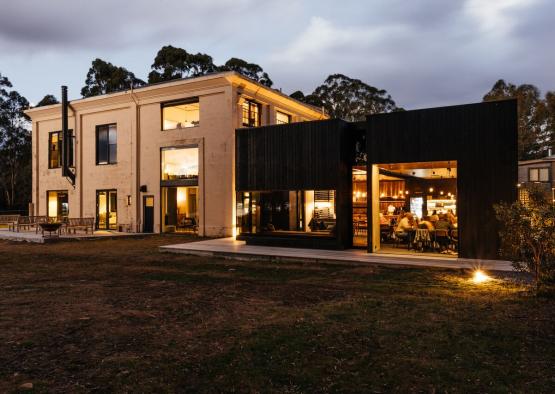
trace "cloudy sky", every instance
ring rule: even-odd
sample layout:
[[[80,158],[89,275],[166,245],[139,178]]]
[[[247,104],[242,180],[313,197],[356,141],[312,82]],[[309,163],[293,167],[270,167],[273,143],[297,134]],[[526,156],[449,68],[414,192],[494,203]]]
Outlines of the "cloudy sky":
[[[276,87],[287,93],[300,89],[309,93],[331,73],[343,73],[389,91],[398,104],[407,109],[479,101],[497,79],[502,78],[515,83],[533,83],[543,91],[555,89],[555,0],[216,0],[48,0],[5,1],[0,7],[0,72],[11,80],[17,90],[35,103],[49,92],[59,97],[59,85],[69,85],[70,98],[77,98],[92,60],[97,57],[125,67],[145,80],[156,52],[164,45],[170,44],[194,52],[211,54],[218,65],[231,57],[239,57],[259,64],[268,72]]]

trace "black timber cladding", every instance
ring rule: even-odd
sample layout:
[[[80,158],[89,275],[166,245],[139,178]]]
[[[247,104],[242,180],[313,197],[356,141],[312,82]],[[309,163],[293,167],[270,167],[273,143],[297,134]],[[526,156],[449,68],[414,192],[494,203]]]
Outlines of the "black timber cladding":
[[[236,132],[236,191],[288,190],[336,190],[343,179],[342,166],[347,167],[349,163],[341,164],[346,160],[345,155],[349,155],[351,150],[345,137],[350,124],[342,120],[317,121],[239,129]]]
[[[516,200],[517,166],[517,100],[507,100],[475,104],[374,115],[367,117],[367,142],[368,165],[377,164],[453,160],[457,160],[457,203],[459,230],[459,256],[464,257],[482,259],[491,259],[498,258],[498,226],[493,209],[493,204],[503,201],[511,202]],[[371,183],[368,182],[368,195],[371,195]],[[371,237],[369,237],[369,250],[372,250]],[[367,209],[371,215],[371,203]]]

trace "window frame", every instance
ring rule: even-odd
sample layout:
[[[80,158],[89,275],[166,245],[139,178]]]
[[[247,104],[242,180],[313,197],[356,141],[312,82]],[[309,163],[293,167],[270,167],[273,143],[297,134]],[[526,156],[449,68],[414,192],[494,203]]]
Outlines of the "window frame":
[[[242,126],[251,128],[252,127],[258,127],[262,126],[261,118],[262,112],[262,104],[252,99],[244,99],[244,100],[241,107],[241,118]],[[250,117],[252,112],[251,105],[256,105],[258,109],[258,111],[257,116],[255,120],[257,124],[251,125],[250,121],[254,118]],[[245,123],[243,114],[244,112],[244,108],[245,104],[248,104],[248,119],[249,123]]]
[[[276,110],[276,114],[275,121],[277,125],[286,124],[291,124],[292,122],[292,115],[288,113],[284,112],[280,110]],[[287,116],[288,120],[288,122],[279,122],[278,119],[278,114],[284,115]]]
[[[59,130],[55,131],[48,132],[48,169],[55,169],[62,168],[62,148],[60,144],[63,140],[63,131]],[[58,149],[57,151],[58,155],[58,166],[51,166],[52,155],[51,144],[53,134],[58,134],[58,139],[57,143]],[[70,135],[72,141],[70,147],[71,147],[70,156],[70,163],[69,168],[75,168],[75,136],[73,133],[73,129],[69,129],[68,131]]]
[[[200,127],[201,120],[200,117],[200,97],[198,96],[191,97],[174,100],[163,102],[160,105],[160,127],[161,131],[167,131],[180,130],[198,127]],[[186,104],[193,104],[198,102],[199,106],[199,124],[187,127],[166,129],[164,127],[164,108],[176,106]]]
[[[97,125],[95,129],[95,164],[98,166],[111,165],[115,165],[118,163],[117,158],[117,145],[118,147],[117,138],[118,134],[117,127],[117,123],[109,123],[107,124]],[[100,129],[106,127],[108,132],[107,139],[107,161],[100,163],[99,160],[99,150],[100,152],[99,143],[99,135]],[[116,140],[116,144],[110,144],[110,126],[115,126]],[[115,146],[116,156],[116,160],[113,162],[110,161],[111,154],[110,156],[111,151],[110,146]]]
[[[165,146],[160,147],[159,160],[159,165],[160,187],[168,187],[181,186],[186,187],[199,186],[201,172],[200,168],[201,160],[201,152],[199,144],[187,144],[183,145],[179,145]],[[164,180],[163,168],[162,164],[163,164],[164,153],[163,152],[167,150],[180,150],[182,149],[197,149],[198,161],[198,173],[196,178],[188,179]]]
[[[538,183],[549,183],[551,180],[551,172],[549,167],[532,167],[528,169],[528,180],[529,182]],[[542,170],[547,171],[547,179],[542,181],[541,176]],[[537,180],[532,180],[532,173],[533,171],[537,173]]]

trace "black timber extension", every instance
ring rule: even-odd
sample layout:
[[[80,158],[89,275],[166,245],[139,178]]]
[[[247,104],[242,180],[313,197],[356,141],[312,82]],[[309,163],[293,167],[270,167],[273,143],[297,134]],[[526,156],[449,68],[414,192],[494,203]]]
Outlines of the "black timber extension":
[[[352,169],[355,153],[355,139],[366,134],[367,169],[370,175],[372,164],[444,161],[457,160],[457,212],[459,224],[459,257],[478,259],[496,259],[498,249],[498,228],[493,209],[494,204],[501,201],[514,202],[517,196],[517,100],[508,100],[483,103],[381,114],[368,116],[366,122],[351,123],[341,120],[329,120],[241,129],[236,130],[236,191],[309,190],[336,190],[337,218],[337,237],[332,239],[316,239],[302,236],[284,237],[253,235],[241,235],[248,243],[272,245],[330,248],[348,248],[352,246]],[[372,234],[368,231],[368,252],[372,251]],[[368,202],[368,218],[372,217],[371,198]],[[369,180],[367,196],[373,196]]]

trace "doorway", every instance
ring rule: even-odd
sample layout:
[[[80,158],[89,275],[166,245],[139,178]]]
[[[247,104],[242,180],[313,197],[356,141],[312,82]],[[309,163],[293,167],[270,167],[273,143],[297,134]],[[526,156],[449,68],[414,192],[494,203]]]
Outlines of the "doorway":
[[[117,230],[117,190],[98,190],[96,193],[96,227],[100,230]]]
[[[143,233],[152,233],[154,225],[154,196],[143,196]]]
[[[162,187],[162,232],[170,233],[179,232],[192,232],[196,231],[198,224],[198,214],[197,210],[198,204],[198,186],[180,187]]]

